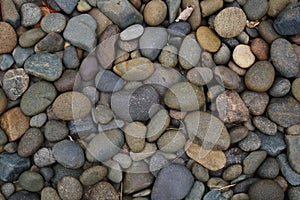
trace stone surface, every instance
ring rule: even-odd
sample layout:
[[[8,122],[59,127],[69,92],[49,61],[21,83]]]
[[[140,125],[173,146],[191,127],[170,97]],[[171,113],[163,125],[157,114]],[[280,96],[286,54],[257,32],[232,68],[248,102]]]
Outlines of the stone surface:
[[[258,20],[262,18],[267,12],[269,7],[268,1],[266,0],[248,0],[244,6],[243,5],[243,9],[249,20]]]
[[[19,38],[19,43],[21,47],[26,48],[31,47],[33,46],[43,38],[46,34],[41,28],[35,28],[28,30],[23,33]]]
[[[289,80],[285,78],[277,78],[274,82],[272,86],[269,91],[269,94],[273,96],[274,97],[281,97],[285,96],[289,92],[291,88],[291,84]]]
[[[216,32],[222,37],[226,38],[230,38],[238,36],[244,29],[246,25],[246,21],[247,19],[245,14],[242,9],[235,7],[229,7],[222,10],[222,11],[218,13],[215,19],[214,24]],[[229,22],[225,24],[224,21]]]
[[[77,50],[76,48],[72,46],[68,46],[68,47],[64,49],[63,62],[64,66],[70,69],[74,69],[80,66],[80,59],[78,55]]]
[[[166,0],[166,2],[168,10],[169,18],[169,22],[172,23],[176,20],[175,19],[177,16],[178,11],[180,7],[181,1],[179,0]]]
[[[162,50],[161,54],[160,54],[158,59],[160,63],[164,66],[169,67],[176,67],[176,66],[178,62],[178,50],[175,46],[169,45],[170,46],[165,46]]]
[[[8,101],[5,93],[2,88],[1,90],[0,88],[0,114],[2,114],[6,109],[8,105]]]
[[[114,92],[119,90],[123,88],[124,82],[121,78],[112,72],[107,70],[103,70],[105,71],[100,71],[96,76],[95,80],[95,84],[97,89],[102,92]]]
[[[261,93],[250,91],[246,91],[241,94],[241,97],[245,104],[249,110],[251,114],[256,115],[260,115],[264,113],[268,105],[269,101],[269,97],[267,93]]]
[[[283,135],[281,133],[277,132],[274,136],[271,136],[260,133],[257,133],[261,139],[261,149],[267,151],[268,155],[272,156],[276,156],[281,152],[286,149],[286,146]]]
[[[10,100],[15,100],[19,98],[27,89],[29,85],[29,76],[26,74],[24,69],[20,68],[21,69],[12,69],[7,71],[4,75],[2,83],[2,87],[4,90],[7,96]]]
[[[229,167],[224,171],[222,175],[224,180],[229,181],[233,180],[238,177],[242,174],[242,166],[238,164],[234,165],[233,165]]]
[[[300,102],[300,78],[298,78],[294,80],[292,84],[292,93],[295,98]]]
[[[197,40],[202,48],[207,51],[210,52],[217,52],[221,45],[221,41],[218,37],[212,30],[205,26],[202,26],[197,29],[196,36]]]
[[[20,67],[21,65],[22,67],[27,58],[34,54],[34,52],[33,48],[24,48],[20,46],[16,46],[12,54],[15,62],[16,62],[16,65]]]
[[[209,83],[213,78],[213,72],[210,68],[204,67],[197,67],[190,69],[187,74],[187,77],[188,81],[198,86],[203,86]]]
[[[44,186],[44,182],[43,178],[39,173],[31,171],[26,171],[22,173],[19,178],[19,183],[22,188],[28,191],[33,192],[37,192],[41,190]]]
[[[169,131],[167,131],[163,134],[161,136],[158,140],[157,143],[158,148],[162,151],[168,153],[175,153],[184,147],[186,141],[185,136],[181,131],[171,130]]]
[[[250,46],[242,44],[241,44],[237,46],[236,46],[233,52],[232,56],[235,63],[242,68],[249,68],[255,61],[255,57],[252,52],[250,48]]]
[[[269,157],[262,163],[262,164],[259,168],[257,172],[257,173],[261,178],[272,179],[276,178],[276,176],[278,176],[280,170],[279,165],[275,158]]]
[[[272,17],[276,17],[291,1],[292,0],[270,0],[269,3],[269,9],[267,14]]]
[[[298,186],[296,187],[291,187],[288,191],[288,198],[291,200],[297,200],[299,198],[300,192],[300,187]]]
[[[242,141],[238,143],[238,145],[243,151],[250,152],[257,150],[261,147],[261,140],[258,135],[252,132],[249,132],[249,133],[246,138],[242,140]]]
[[[22,111],[25,115],[32,116],[33,116],[42,112],[53,102],[56,97],[57,93],[55,87],[51,84],[47,82],[43,81],[42,81],[31,85],[28,89],[24,94],[21,99],[20,107]]]
[[[218,66],[214,68],[214,73],[216,81],[222,86],[228,89],[236,89],[240,86],[241,82],[241,78],[239,77],[237,73],[234,72],[234,71],[227,67],[222,66]]]
[[[284,199],[284,193],[281,187],[275,182],[271,180],[261,180],[252,185],[249,189],[248,196],[249,194],[250,199],[254,199],[261,200],[267,199],[282,200]]]
[[[192,175],[188,169],[181,165],[176,164],[172,164],[165,168],[160,171],[156,180],[155,181],[151,195],[151,199],[153,199],[162,200],[167,198],[174,199],[179,199],[177,200],[184,198],[189,192],[193,185],[194,179]]]
[[[203,196],[205,191],[205,187],[203,183],[199,181],[195,181],[193,186],[189,193],[185,198],[185,200],[201,200]]]
[[[77,4],[78,0],[54,0],[55,2],[59,7],[60,8],[67,14],[70,14],[75,8]]]
[[[44,32],[48,33],[52,32],[56,32],[59,33],[63,31],[65,27],[67,22],[65,17],[63,14],[57,13],[51,13],[42,18],[41,23],[41,28]]]
[[[187,21],[191,24],[192,30],[195,30],[200,26],[202,18],[201,10],[200,5],[200,1],[198,0],[182,0],[181,6],[182,10],[187,8],[188,6],[193,5],[193,11],[191,15],[188,19]]]
[[[256,57],[261,61],[267,60],[269,57],[269,45],[262,39],[260,38],[256,38],[252,41],[251,46],[251,50]]]
[[[51,142],[57,142],[66,138],[69,132],[69,131],[66,125],[62,122],[54,120],[50,120],[46,123],[44,131],[44,135],[47,140]]]
[[[143,151],[138,153],[130,152],[130,156],[133,161],[140,161],[152,156],[154,154],[157,152],[157,147],[155,143],[147,143],[146,142],[145,147]]]
[[[4,55],[0,55],[0,68],[3,72],[4,71],[10,68],[14,63],[15,62],[13,57],[9,54],[2,54]]]
[[[170,121],[170,117],[167,111],[163,109],[159,111],[151,118],[151,119],[147,126],[147,140],[150,142],[152,142],[158,139],[161,135],[167,128],[169,125]]]
[[[182,21],[178,21],[180,22],[175,22],[169,25],[168,28],[168,33],[172,35],[173,36],[184,36],[190,33],[191,31],[191,26],[188,22]]]
[[[0,54],[6,53],[10,53],[14,49],[17,44],[17,36],[15,31],[13,27],[9,24],[5,22],[0,22],[0,33],[1,31],[0,40]]]
[[[7,111],[3,114],[2,115],[0,119],[0,124],[2,128],[6,133],[10,142],[14,141],[20,138],[26,131],[29,127],[29,117],[25,116],[24,114],[18,106]]]
[[[230,136],[230,140],[231,144],[233,144],[238,142],[242,140],[246,137],[247,137],[249,130],[244,126],[236,126],[232,128],[229,131]]]
[[[224,43],[222,43],[220,48],[214,55],[214,61],[216,64],[223,65],[227,63],[231,58],[231,52],[227,45]]]
[[[80,200],[83,194],[83,190],[82,186],[78,180],[70,176],[65,176],[58,182],[57,189],[60,197],[65,200]]]
[[[96,34],[98,38],[104,31],[108,26],[112,24],[112,21],[107,17],[97,8],[93,8],[89,13],[89,15],[91,15],[96,21],[97,25]],[[95,3],[96,5],[96,2]]]
[[[284,154],[280,154],[276,159],[278,162],[280,166],[280,170],[283,175],[288,182],[290,184],[294,186],[296,185],[300,185],[300,175],[291,168],[288,162],[287,156]]]
[[[66,69],[62,74],[60,78],[54,82],[54,84],[56,88],[59,92],[64,92],[78,89],[80,87],[81,83],[81,78],[77,72],[78,71],[74,70]]]
[[[54,188],[50,187],[45,187],[41,192],[41,200],[60,200],[60,198],[57,192]]]
[[[167,15],[167,5],[163,2],[165,1],[157,0],[155,1],[151,1],[147,3],[145,7],[143,12],[144,20],[148,25],[153,26],[157,26],[163,22]]]
[[[207,193],[206,194],[203,198],[203,200],[210,200],[214,199],[219,200],[223,200],[227,199],[223,196],[222,195],[220,191],[216,190],[211,190],[213,191],[210,191]]]
[[[48,166],[55,163],[56,161],[53,154],[51,149],[46,148],[42,148],[38,150],[34,155],[34,161],[35,165],[37,165],[39,167],[43,167]]]
[[[128,41],[136,39],[140,37],[144,32],[144,28],[143,26],[139,24],[134,24],[136,25],[132,25],[128,27],[120,33],[120,39],[124,41]]]
[[[42,16],[42,14],[41,10],[36,4],[32,3],[24,3],[21,7],[20,14],[21,12],[21,22],[22,26],[27,27],[37,24],[40,20]]]
[[[243,164],[243,170],[244,174],[254,174],[258,168],[263,162],[266,159],[267,153],[266,151],[253,151],[244,159]]]
[[[88,186],[93,185],[100,181],[106,176],[108,172],[107,168],[106,168],[102,166],[94,166],[92,167],[87,169],[82,173],[80,177],[80,181],[83,185]]]
[[[64,41],[63,37],[59,34],[54,32],[50,32],[41,40],[35,45],[34,50],[36,52],[49,52],[51,53],[63,50],[64,46]]]
[[[113,119],[114,115],[110,108],[104,105],[99,105],[94,109],[92,110],[92,114],[94,121],[95,121],[102,124],[106,124],[108,123]]]
[[[283,11],[279,14],[274,22],[274,27],[277,32],[282,35],[292,35],[299,34],[300,32],[299,26],[300,24],[300,20],[299,16],[300,10],[299,4],[295,4],[293,7],[293,5],[289,6]]]
[[[290,166],[298,173],[300,173],[300,169],[299,156],[298,152],[300,147],[300,136],[287,135],[285,138],[285,140],[287,144],[287,153]]]
[[[145,140],[147,129],[147,127],[143,124],[140,122],[133,122],[128,124],[127,124],[124,129],[125,137],[127,143],[129,147],[132,152],[140,152],[144,149],[145,145]]]
[[[254,125],[257,129],[263,133],[267,134],[268,135],[275,135],[277,131],[277,125],[273,122],[271,121],[267,118],[261,116],[257,116],[252,119]]]
[[[91,199],[104,199],[117,200],[119,199],[119,195],[112,185],[109,183],[105,181],[101,181],[93,186],[88,192],[88,198]]]
[[[4,21],[10,24],[15,28],[17,28],[20,24],[20,16],[16,7],[13,0],[1,0],[1,9],[2,17],[3,21]]]
[[[92,56],[88,56],[82,61],[80,67],[79,72],[83,80],[87,81],[92,79],[96,76],[98,71],[99,71],[99,67],[100,67],[96,58],[97,57]]]
[[[22,157],[28,157],[34,154],[40,147],[44,141],[44,139],[43,135],[39,129],[35,128],[29,128],[22,137],[18,145],[18,154]]]
[[[48,81],[54,81],[56,80],[61,76],[62,72],[62,63],[61,59],[57,56],[56,55],[44,52],[40,52],[31,56],[25,61],[24,68],[27,73],[37,77],[42,78]]]
[[[224,3],[223,0],[204,0],[206,1],[201,1],[200,4],[202,15],[204,17],[210,16],[211,15],[222,8]]]

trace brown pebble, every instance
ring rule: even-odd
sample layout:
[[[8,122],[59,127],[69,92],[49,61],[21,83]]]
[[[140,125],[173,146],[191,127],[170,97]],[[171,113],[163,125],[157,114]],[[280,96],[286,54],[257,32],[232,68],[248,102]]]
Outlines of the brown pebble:
[[[4,22],[0,22],[0,54],[9,53],[14,49],[17,44],[17,36],[15,31],[13,27],[8,23]]]
[[[6,95],[1,87],[0,92],[0,115],[6,110],[8,103]]]
[[[81,82],[81,78],[77,71],[73,70],[65,70],[60,78],[56,81],[54,83],[55,86],[58,91],[63,92],[74,90],[75,90],[78,88],[79,88]]]
[[[202,26],[198,28],[196,34],[197,41],[198,41],[200,45],[203,49],[208,51],[209,52],[217,52],[219,49],[221,45],[221,41],[218,37],[212,30],[205,26]]]
[[[269,46],[263,39],[259,38],[256,38],[252,41],[251,46],[251,50],[253,53],[258,59],[258,60],[265,61],[263,60],[268,60],[269,56]]]

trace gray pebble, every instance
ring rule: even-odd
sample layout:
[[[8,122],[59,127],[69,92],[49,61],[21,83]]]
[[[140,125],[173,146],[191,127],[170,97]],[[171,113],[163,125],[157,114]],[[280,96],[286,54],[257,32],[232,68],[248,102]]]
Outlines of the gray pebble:
[[[213,59],[214,57],[214,62],[218,65],[224,65],[230,60],[231,56],[231,52],[227,45],[224,43],[223,42],[219,50],[215,53]]]
[[[53,154],[51,149],[46,148],[42,148],[38,150],[34,155],[34,161],[35,165],[37,165],[39,167],[43,167],[48,166],[56,162],[56,161]]]
[[[64,66],[70,69],[74,69],[78,67],[79,67],[80,63],[79,57],[78,57],[77,53],[77,49],[75,47],[71,46],[70,46],[66,48],[65,48],[64,52],[63,59],[62,58]]]
[[[128,154],[123,153],[119,153],[117,154],[112,158],[113,160],[118,162],[123,169],[126,169],[130,167],[132,163],[132,160]]]
[[[282,97],[286,95],[290,90],[291,88],[291,84],[289,80],[285,78],[277,78],[273,84],[269,91],[269,94],[273,96],[274,97]]]
[[[36,24],[37,23],[38,23],[41,18],[42,14],[41,10],[36,4],[32,3],[26,3],[22,5],[21,10],[21,24],[25,27],[31,26]]]
[[[261,139],[261,149],[267,151],[268,155],[272,156],[276,156],[285,149],[286,149],[286,145],[282,133],[278,132],[273,136],[271,136],[260,133],[257,133],[258,135]]]
[[[300,185],[300,174],[296,173],[290,166],[288,162],[287,156],[284,154],[279,154],[276,159],[278,162],[280,166],[280,170],[281,172],[288,182],[290,184],[294,186]]]
[[[279,165],[276,159],[271,157],[268,157],[262,164],[259,168],[257,172],[257,173],[261,178],[272,179],[276,178],[278,176],[280,168],[279,169]]]
[[[57,142],[62,140],[67,137],[67,136],[69,132],[67,127],[63,122],[54,120],[50,120],[46,123],[44,133],[46,139],[51,142]]]
[[[30,122],[30,126],[33,127],[39,128],[43,126],[47,119],[47,115],[45,113],[41,113],[37,115],[36,115],[32,117],[31,116]]]
[[[296,186],[298,187],[292,187],[288,189],[288,196],[289,200],[298,200],[300,197],[300,186]]]
[[[34,50],[36,53],[41,52],[51,52],[49,53],[57,52],[63,50],[64,46],[64,40],[60,34],[54,32],[50,32],[41,40],[35,45]]]
[[[277,131],[277,125],[273,122],[268,119],[268,118],[260,116],[257,116],[252,119],[254,125],[257,129],[263,133],[267,134],[268,135],[275,135]]]
[[[3,195],[7,198],[12,195],[15,191],[15,187],[13,183],[7,182],[9,183],[4,183],[1,187],[1,191]]]
[[[83,194],[83,188],[79,181],[79,180],[76,179],[70,176],[65,176],[58,182],[57,189],[60,197],[64,200],[80,200]]]
[[[10,54],[4,54],[0,55],[0,68],[3,72],[4,71],[10,68],[14,63],[15,62],[13,58]]]
[[[199,181],[195,181],[193,186],[191,190],[187,196],[186,195],[185,200],[201,200],[205,192],[205,185],[201,182]]]
[[[136,25],[132,25],[128,27],[120,33],[120,39],[124,41],[128,41],[133,40],[138,38],[142,35],[144,31],[144,27],[143,26],[139,24],[134,24]]]
[[[64,15],[59,13],[51,13],[42,18],[41,23],[41,27],[44,32],[48,33],[53,32],[57,32],[59,33],[63,31],[66,25],[67,20],[66,19]]]
[[[192,173],[198,181],[205,182],[207,182],[209,178],[209,173],[208,169],[204,168],[204,167],[197,163],[193,163],[191,171]]]
[[[73,13],[72,12],[75,8],[78,2],[78,0],[54,0],[55,2],[59,7],[60,8],[67,14]]]
[[[266,0],[248,0],[246,4],[244,4],[243,9],[249,20],[257,20],[262,18],[267,12],[269,7],[268,5],[268,1]]]
[[[24,63],[27,59],[28,58],[32,55],[34,54],[34,52],[33,48],[24,48],[18,45],[14,50],[12,54],[15,61],[18,67],[23,66]]]
[[[70,169],[66,168],[59,164],[57,164],[53,166],[54,174],[53,178],[51,180],[52,183],[56,184],[64,177],[69,176],[73,177],[77,179],[81,175],[83,171],[82,168],[76,169]]]
[[[39,173],[32,171],[26,171],[22,173],[19,178],[19,183],[22,188],[28,191],[33,192],[37,192],[41,190],[44,186],[44,182],[43,178]]]

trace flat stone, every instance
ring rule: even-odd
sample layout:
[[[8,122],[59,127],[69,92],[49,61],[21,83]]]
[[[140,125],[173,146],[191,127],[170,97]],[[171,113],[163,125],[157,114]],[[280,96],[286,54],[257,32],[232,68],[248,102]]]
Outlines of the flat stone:
[[[253,21],[254,20],[258,20],[262,18],[267,12],[269,7],[268,1],[266,0],[248,0],[246,4],[243,7],[243,9],[245,13],[246,14],[248,19]]]
[[[274,157],[281,153],[282,151],[286,149],[286,144],[284,140],[284,138],[282,134],[278,132],[274,135],[273,136],[267,135],[257,132],[257,134],[261,139],[261,150],[265,150],[268,154],[269,155]]]
[[[64,40],[60,34],[54,32],[50,32],[52,33],[49,33],[41,40],[35,45],[34,50],[36,52],[42,52],[42,51],[46,52],[50,52],[50,53],[59,51],[63,50],[64,46]]]
[[[8,23],[4,22],[0,22],[0,33],[1,31],[0,40],[0,54],[6,53],[10,53],[14,49],[17,44],[17,36],[15,31],[13,27]]]
[[[246,21],[247,19],[245,14],[242,9],[235,7],[229,7],[222,10],[222,11],[218,13],[215,19],[214,24],[216,32],[222,37],[226,38],[230,38],[238,36],[244,29],[246,25]],[[228,23],[224,23],[225,20]]]
[[[241,97],[245,104],[249,110],[251,114],[256,115],[262,115],[265,111],[268,105],[269,101],[269,97],[267,93],[261,93],[250,91],[246,91],[241,94]]]
[[[79,180],[70,176],[65,176],[58,182],[57,187],[57,188],[59,195],[62,199],[71,200],[79,200],[82,198],[83,192],[83,188],[79,181]]]
[[[278,175],[280,170],[279,165],[275,158],[269,157],[262,163],[262,164],[259,168],[257,172],[257,173],[261,178],[272,179],[276,178]]]
[[[136,25],[132,25],[128,27],[120,33],[120,39],[124,41],[128,41],[136,39],[140,37],[144,32],[144,28],[143,26],[139,24],[134,24]]]
[[[144,21],[150,26],[157,26],[163,22],[167,15],[167,5],[163,2],[165,1],[157,0],[155,1],[151,1],[147,3],[143,11]]]
[[[251,46],[251,50],[254,55],[261,61],[263,61],[268,60],[269,56],[269,48],[268,44],[262,39],[260,38],[256,38],[252,41]]]
[[[96,34],[97,24],[93,17],[87,14],[82,14],[75,17],[71,18],[68,22],[66,27],[63,33],[63,37],[73,45],[89,52],[91,52],[96,46]]]
[[[271,121],[267,118],[261,116],[257,116],[252,119],[254,125],[257,129],[263,133],[267,134],[268,135],[275,135],[277,132],[277,125],[273,122]]]
[[[19,67],[23,66],[24,63],[27,59],[28,58],[32,55],[34,54],[34,52],[33,48],[24,48],[20,46],[16,46],[16,47],[12,53],[12,55],[17,66]]]
[[[197,40],[202,48],[207,51],[210,52],[217,52],[221,45],[221,41],[218,37],[212,30],[205,26],[201,26],[197,29],[196,36]]]
[[[54,81],[58,79],[61,76],[62,72],[62,68],[63,68],[61,59],[57,56],[56,55],[44,52],[40,52],[31,56],[25,61],[24,68],[27,73],[37,77],[42,78],[48,81]]]
[[[93,186],[88,192],[88,198],[91,199],[104,199],[117,200],[119,199],[119,195],[112,185],[108,182],[104,181],[101,181]]]
[[[276,159],[278,162],[280,166],[280,170],[283,175],[288,182],[290,184],[294,186],[299,185],[300,185],[300,174],[294,171],[290,166],[286,155],[284,154],[280,154]]]
[[[92,167],[87,169],[82,173],[80,177],[80,181],[83,185],[88,186],[93,185],[98,182],[102,180],[107,174],[108,172],[107,168],[106,168],[102,166],[94,166]]]
[[[2,152],[0,155],[0,169],[2,173],[0,175],[0,179],[3,181],[15,181],[22,172],[30,168],[30,159],[28,158],[24,158],[20,157],[17,153],[11,154],[6,152]]]
[[[233,52],[233,59],[236,64],[242,68],[249,68],[255,61],[255,57],[252,52],[250,48],[250,46],[242,44],[241,44],[237,46],[236,46]]]
[[[214,72],[215,78],[218,83],[224,87],[228,89],[236,89],[240,86],[241,82],[241,78],[239,77],[237,73],[234,72],[234,71],[227,67],[223,66],[218,66],[214,68]]]
[[[185,200],[201,200],[205,192],[205,187],[203,183],[199,181],[195,181],[193,186],[189,193],[185,198]]]
[[[32,84],[24,94],[21,99],[20,107],[22,111],[25,115],[32,116],[36,115],[42,112],[53,102],[56,97],[57,93],[55,87],[51,84],[47,82],[43,81]]]
[[[296,53],[290,42],[285,39],[281,38],[279,38],[272,43],[271,48],[271,59],[274,66],[279,73],[283,76],[288,78],[293,77],[295,77],[299,70],[300,66]]]
[[[97,5],[101,12],[105,15],[122,29],[124,29],[131,25],[136,24],[142,24],[143,20],[143,17],[129,1],[125,0],[120,0],[122,1],[116,0],[112,0],[114,1],[99,1],[98,0]]]
[[[166,199],[172,199],[176,200],[183,199],[189,192],[193,185],[194,179],[190,171],[184,166],[176,164],[172,164],[167,167],[163,169],[159,172],[158,176],[155,181],[152,191],[151,195],[151,199],[161,200]]]
[[[293,98],[294,97],[287,96],[286,97],[273,99],[270,103],[267,110],[268,115],[270,119],[279,125],[286,128],[293,125],[300,123],[300,114],[299,116],[300,110],[300,103]]]
[[[178,57],[180,65],[185,69],[190,69],[198,64],[201,58],[202,49],[201,48],[196,40],[195,34],[194,33],[190,33],[192,34],[187,35],[182,42],[181,46],[180,47]]]
[[[180,131],[172,130],[168,130],[170,131],[167,131],[163,134],[161,136],[158,140],[157,143],[158,148],[162,151],[168,153],[175,153],[184,147],[184,146],[186,142],[185,135]]]
[[[14,141],[20,138],[26,131],[29,127],[29,122],[30,118],[24,115],[20,108],[21,107],[16,107],[7,111],[1,116],[0,121],[1,126],[6,133],[8,137],[10,142]]]
[[[27,27],[37,24],[40,20],[42,16],[42,14],[41,10],[36,4],[32,3],[24,3],[21,7],[20,14],[21,12],[21,22],[22,26]]]
[[[149,165],[149,169],[152,174],[157,177],[159,171],[168,165],[169,165],[169,161],[162,155],[158,153],[156,154],[154,154],[150,159]]]
[[[255,199],[260,200],[267,199],[272,198],[270,199],[283,200],[284,198],[284,192],[280,186],[279,184],[272,180],[261,180],[252,185],[249,189],[248,196],[249,194],[250,199]]]
[[[291,83],[288,79],[279,77],[280,78],[276,78],[272,86],[269,91],[269,94],[273,96],[274,97],[282,97],[286,95],[290,91],[291,87]]]
[[[46,148],[42,148],[38,150],[34,155],[34,164],[39,167],[41,168],[47,166],[54,164],[56,161],[56,159],[55,159],[51,149]]]
[[[78,2],[78,0],[54,0],[57,5],[67,14],[71,14],[75,8]]]
[[[298,173],[300,173],[300,169],[299,156],[298,152],[300,147],[300,136],[288,135],[285,138],[285,140],[287,144],[287,153],[290,166]]]
[[[82,119],[74,120],[68,122],[68,128],[71,136],[80,137],[86,137],[87,132],[88,134],[97,132],[97,127],[94,123],[93,119],[92,119],[91,115],[87,115],[86,117]]]
[[[43,135],[39,129],[35,128],[29,128],[22,137],[18,145],[18,154],[22,157],[28,157],[34,154],[40,147],[44,141],[44,139]]]
[[[128,124],[127,124],[124,129],[125,137],[127,143],[129,147],[132,152],[140,152],[144,149],[145,145],[145,140],[147,129],[147,127],[143,124],[140,122],[133,122]]]
[[[2,82],[2,87],[4,90],[8,98],[13,101],[18,99],[27,89],[29,85],[29,76],[26,74],[24,69],[20,68],[18,69],[12,69],[7,71],[4,75]]]
[[[210,68],[206,67],[197,67],[190,69],[187,74],[187,77],[188,81],[198,86],[203,86],[207,84],[211,81],[212,81],[213,77],[213,72]]]
[[[92,9],[92,6],[85,0],[80,0],[77,5],[77,10],[81,12],[86,12]]]
[[[244,159],[243,164],[243,170],[244,174],[254,174],[258,168],[263,162],[266,159],[267,153],[266,151],[253,151]]]
[[[43,178],[39,173],[32,171],[26,171],[22,173],[19,178],[19,183],[22,188],[28,191],[32,192],[36,192],[41,191],[44,186],[44,182]]]
[[[200,1],[198,0],[182,0],[181,6],[182,10],[186,9],[188,6],[193,5],[193,11],[191,15],[190,16],[187,21],[191,24],[192,30],[196,30],[200,25],[201,24],[202,16],[200,5]]]
[[[12,195],[15,191],[15,187],[13,183],[6,183],[1,186],[1,191],[3,195],[4,196],[7,198]],[[1,196],[0,198],[1,200]],[[2,198],[4,199],[4,197]]]
[[[20,16],[16,7],[14,3],[14,1],[10,0],[1,0],[1,6],[2,20],[10,24],[15,28],[17,28],[20,24]]]
[[[41,28],[35,28],[25,31],[19,38],[19,43],[21,47],[26,48],[31,47],[33,46],[43,38],[46,34]]]
[[[273,25],[276,31],[281,35],[295,35],[300,33],[300,27],[299,29],[300,23],[300,19],[299,15],[300,13],[300,9],[299,4],[297,4],[289,6],[279,14],[275,20]]]
[[[158,57],[161,50],[167,43],[168,35],[167,31],[163,28],[157,27],[146,27],[143,34],[140,38],[139,41],[139,48],[143,56],[151,60],[155,60]]]
[[[103,92],[114,92],[119,90],[123,88],[124,82],[121,78],[112,72],[107,70],[103,70],[105,71],[100,71],[97,75],[95,79],[96,88],[100,91]]]
[[[89,99],[84,95],[82,93],[76,92],[65,92],[58,96],[55,100],[53,104],[53,111],[54,115],[60,119],[67,120],[74,120],[81,119],[85,117],[90,113],[91,109],[91,103]]]
[[[41,23],[41,28],[44,32],[48,33],[52,32],[56,32],[59,33],[63,31],[66,25],[67,21],[64,15],[60,13],[51,13],[42,18]]]
[[[261,147],[261,141],[260,137],[256,134],[252,132],[249,132],[249,133],[246,138],[245,138],[241,141],[238,143],[238,145],[243,151],[247,152],[251,152],[257,150]]]
[[[292,93],[295,98],[300,102],[300,78],[298,78],[294,80],[292,84]]]

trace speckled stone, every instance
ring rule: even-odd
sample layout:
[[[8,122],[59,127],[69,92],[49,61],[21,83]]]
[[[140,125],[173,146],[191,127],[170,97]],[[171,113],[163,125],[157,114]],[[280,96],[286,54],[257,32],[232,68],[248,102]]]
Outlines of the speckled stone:
[[[280,185],[275,182],[271,180],[261,180],[252,185],[249,189],[248,196],[249,194],[250,199],[261,200],[270,199],[279,200],[283,200],[284,198],[284,193]]]
[[[19,67],[23,66],[24,62],[28,59],[27,58],[34,54],[34,52],[33,48],[24,48],[20,46],[16,46],[16,47],[12,53],[12,55],[17,66]]]
[[[261,61],[267,60],[269,57],[269,48],[268,44],[262,39],[260,38],[256,38],[252,41],[251,46],[251,50],[256,57]]]
[[[260,177],[262,178],[273,179],[277,177],[279,173],[280,170],[279,165],[275,158],[269,157],[262,163],[262,164],[259,168],[257,172]]]
[[[300,102],[300,78],[298,78],[294,80],[292,84],[292,93],[295,98]]]
[[[77,4],[78,0],[54,0],[55,2],[59,7],[60,8],[67,14],[70,14],[75,8]]]
[[[60,13],[51,13],[42,18],[41,23],[41,28],[44,32],[48,33],[53,32],[57,32],[59,33],[63,31],[66,25],[66,19],[64,15]]]
[[[17,36],[15,31],[13,27],[8,23],[4,22],[0,22],[0,33],[1,31],[0,40],[0,54],[6,53],[10,53],[14,49],[17,44]]]
[[[32,3],[24,3],[21,7],[21,11],[20,9],[21,15],[21,22],[22,26],[27,27],[37,24],[40,20],[42,16],[42,14],[41,10],[36,4]]]
[[[58,182],[57,189],[60,197],[65,200],[79,200],[82,198],[83,192],[83,188],[81,184],[77,179],[70,176],[65,176]]]
[[[163,47],[161,54],[160,52],[159,58],[158,58],[160,63],[164,66],[169,67],[176,67],[176,66],[178,62],[178,49],[174,46],[170,45]]]
[[[275,135],[277,131],[277,125],[273,122],[268,119],[268,118],[260,116],[257,116],[252,119],[254,125],[257,129],[263,133],[267,134],[268,135]]]
[[[234,71],[227,67],[222,66],[218,66],[214,68],[214,73],[216,81],[221,85],[227,89],[237,89],[240,85],[241,79],[238,75],[238,74],[234,72]]]
[[[28,157],[34,154],[40,147],[44,141],[44,139],[43,135],[39,129],[35,128],[29,128],[22,137],[18,145],[18,154],[22,157]]]
[[[218,37],[212,30],[205,26],[201,26],[197,29],[196,36],[197,40],[202,48],[205,50],[207,50],[209,52],[217,52],[221,45],[221,41]]]
[[[285,143],[283,135],[279,132],[272,136],[264,134],[257,132],[256,132],[259,136],[261,140],[261,149],[266,151],[268,154],[269,155],[274,157],[275,156],[276,156],[284,150],[286,149],[286,143]]]
[[[19,178],[19,183],[22,188],[28,191],[32,192],[36,192],[41,191],[44,186],[44,182],[43,178],[39,173],[32,171],[26,171],[22,173]]]
[[[252,132],[249,132],[249,133],[246,138],[239,142],[238,145],[243,151],[247,152],[251,152],[257,150],[261,147],[261,141],[260,137],[256,134]]]
[[[187,74],[187,78],[189,81],[190,82],[198,86],[203,86],[207,84],[211,81],[212,81],[213,77],[213,72],[210,68],[206,67],[196,67],[191,69],[190,69]]]
[[[81,183],[86,186],[93,185],[103,179],[107,174],[108,173],[107,168],[106,168],[102,166],[94,166],[92,167],[87,169],[81,174],[80,179]]]
[[[269,97],[267,93],[261,93],[250,91],[246,91],[241,94],[241,97],[244,102],[248,108],[251,114],[256,115],[262,115],[266,109],[268,105],[269,101]]]
[[[21,47],[26,48],[31,47],[33,46],[43,38],[46,34],[41,28],[32,28],[34,29],[30,29],[23,33],[19,38],[19,43]]]
[[[151,1],[147,3],[144,9],[143,14],[144,20],[148,25],[153,26],[157,26],[163,22],[167,15],[167,5],[163,2],[165,1],[158,0],[154,0],[156,1]]]
[[[4,71],[10,68],[14,63],[15,62],[13,57],[9,54],[4,54],[0,55],[0,68],[3,72]]]
[[[15,28],[17,28],[20,24],[20,16],[17,9],[15,4],[13,0],[1,0],[1,6],[2,20],[10,24]]]
[[[278,79],[277,77],[269,91],[269,94],[273,96],[274,97],[282,97],[286,95],[290,91],[291,87],[291,83],[288,79],[279,77]]]
[[[248,0],[244,6],[243,5],[243,9],[245,13],[246,14],[248,19],[253,21],[254,20],[258,20],[262,18],[267,12],[269,7],[268,1],[266,0]]]
[[[54,120],[50,120],[45,124],[44,135],[47,140],[51,142],[57,142],[62,140],[68,136],[69,131],[66,125],[62,122]]]
[[[283,175],[287,181],[287,182],[293,186],[295,186],[300,185],[300,175],[291,168],[288,161],[287,156],[284,154],[279,154],[276,159],[278,162],[280,166],[280,170]]]

